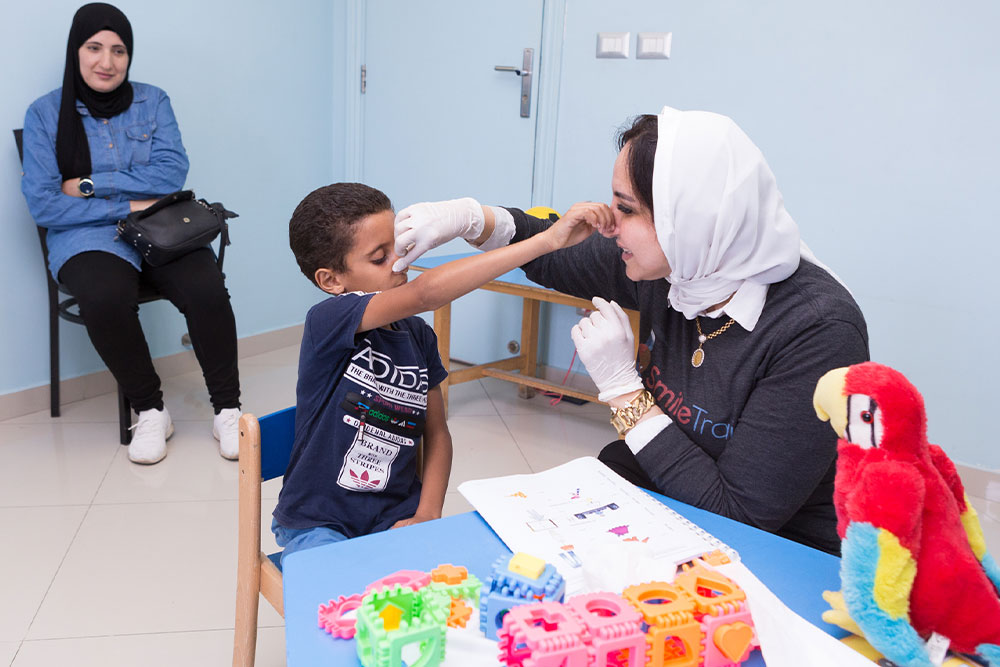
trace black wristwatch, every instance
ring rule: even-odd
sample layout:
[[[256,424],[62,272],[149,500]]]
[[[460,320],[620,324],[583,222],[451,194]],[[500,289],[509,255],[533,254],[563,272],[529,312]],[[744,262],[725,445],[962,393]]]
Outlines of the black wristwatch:
[[[93,197],[95,189],[93,181],[88,177],[84,177],[79,180],[78,187],[80,193],[82,197]]]

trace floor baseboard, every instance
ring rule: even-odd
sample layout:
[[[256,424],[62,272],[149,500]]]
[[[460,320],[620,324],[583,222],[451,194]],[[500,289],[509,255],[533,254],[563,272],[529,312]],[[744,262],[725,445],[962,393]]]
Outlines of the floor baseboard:
[[[60,381],[60,396],[62,405],[115,391],[116,383],[109,371],[104,370]],[[49,384],[0,395],[0,421],[48,409],[50,391]],[[238,357],[242,359],[285,347],[298,344],[301,340],[303,324],[246,337],[238,340]],[[154,360],[154,367],[161,378],[167,378],[198,370],[199,366],[192,350],[186,350]]]

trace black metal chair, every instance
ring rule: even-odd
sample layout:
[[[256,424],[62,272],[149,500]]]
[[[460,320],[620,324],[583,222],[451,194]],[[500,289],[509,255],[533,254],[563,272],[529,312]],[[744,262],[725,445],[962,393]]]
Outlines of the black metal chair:
[[[79,325],[84,323],[78,311],[77,300],[64,285],[57,283],[52,277],[48,267],[48,253],[46,241],[47,229],[37,226],[42,253],[43,265],[48,287],[49,327],[50,399],[50,413],[52,417],[60,417],[59,318]],[[120,441],[123,445],[129,444],[131,440],[131,406],[119,383],[117,387]],[[165,298],[149,285],[140,285],[139,305]],[[22,128],[13,130],[19,158],[23,163],[23,143]],[[68,298],[60,300],[60,293]]]

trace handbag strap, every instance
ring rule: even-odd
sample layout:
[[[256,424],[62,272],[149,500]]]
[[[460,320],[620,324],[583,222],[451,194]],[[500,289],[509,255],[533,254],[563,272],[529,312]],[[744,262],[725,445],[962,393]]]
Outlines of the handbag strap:
[[[209,204],[206,200],[199,200],[208,207],[216,217],[219,223],[220,229],[220,239],[219,252],[217,260],[217,266],[222,272],[225,250],[230,243],[227,219],[239,217],[238,214],[225,208],[223,204],[219,202]]]
[[[160,210],[180,201],[193,200],[195,196],[193,190],[180,190],[164,196],[148,207],[135,213],[135,220],[141,220],[155,213]]]

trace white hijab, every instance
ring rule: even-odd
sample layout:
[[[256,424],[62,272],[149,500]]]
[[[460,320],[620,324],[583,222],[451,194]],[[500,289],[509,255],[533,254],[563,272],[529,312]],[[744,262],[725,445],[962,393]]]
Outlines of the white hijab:
[[[798,268],[800,256],[824,268],[801,241],[797,225],[785,209],[774,177],[759,149],[731,118],[710,112],[677,110],[666,106],[658,117],[658,135],[652,182],[654,220],[657,238],[671,268],[669,302],[689,320],[714,305],[727,299],[748,281],[762,286],[785,280]]]

